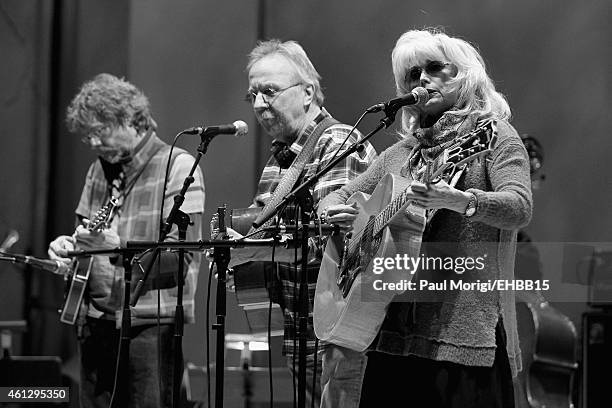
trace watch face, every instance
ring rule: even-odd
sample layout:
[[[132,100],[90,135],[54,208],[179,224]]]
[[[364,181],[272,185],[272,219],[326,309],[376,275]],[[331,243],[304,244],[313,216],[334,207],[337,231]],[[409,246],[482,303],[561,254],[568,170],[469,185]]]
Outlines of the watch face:
[[[477,201],[476,197],[473,193],[472,196],[469,201],[465,212],[465,216],[470,217],[474,215],[476,211],[477,205]]]

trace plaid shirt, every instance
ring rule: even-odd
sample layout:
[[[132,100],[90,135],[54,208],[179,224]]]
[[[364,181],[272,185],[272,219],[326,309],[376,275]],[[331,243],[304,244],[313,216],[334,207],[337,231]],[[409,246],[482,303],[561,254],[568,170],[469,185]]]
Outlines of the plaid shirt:
[[[285,318],[285,323],[283,353],[290,355],[297,354],[297,321],[299,288],[299,279],[301,266],[290,263],[277,263],[276,287],[272,288],[270,292],[280,294],[279,299],[272,295],[273,301],[279,303],[283,310]],[[376,157],[376,151],[367,141],[364,150],[353,153],[322,177],[311,190],[313,197],[315,209],[322,197],[341,187],[364,172]],[[321,136],[308,163],[297,184],[306,176],[311,177],[330,162],[350,131],[351,127],[343,124],[337,124],[328,128]],[[270,199],[274,191],[285,173],[287,169],[281,169],[273,155],[268,161],[262,173],[253,202],[254,206],[264,206]],[[315,337],[313,326],[312,308],[317,278],[320,265],[320,259],[309,260],[308,269],[308,293],[309,299],[308,340],[307,344],[308,354],[314,354]],[[310,123],[289,148],[297,155],[319,122],[331,115],[323,108],[321,113]],[[338,155],[343,152],[352,144],[363,137],[357,129],[349,138]]]
[[[77,217],[92,219],[98,209],[107,203],[111,194],[120,194],[119,207],[110,227],[118,234],[122,242],[130,240],[157,240],[159,236],[160,205],[164,184],[164,179],[170,146],[151,133],[136,148],[136,152],[129,163],[123,165],[118,189],[107,182],[100,160],[93,162],[87,174],[84,187],[76,212]],[[123,298],[123,283],[124,271],[121,263],[112,264],[108,256],[95,256],[85,301],[88,305],[87,316],[105,319],[116,319],[120,317]],[[174,277],[177,267],[178,257],[173,253],[163,252],[161,270],[156,281],[160,289],[161,319],[162,323],[171,323],[174,315],[177,293]],[[180,210],[195,217],[196,224],[187,228],[187,241],[195,241],[202,238],[201,215],[204,210],[204,188],[202,172],[199,166],[194,174],[195,180],[188,190]],[[180,192],[184,181],[194,162],[194,158],[184,150],[176,147],[173,152],[164,203],[164,220],[173,206],[173,197]],[[187,271],[184,282],[183,299],[186,323],[194,322],[194,300],[201,255],[196,253],[186,256]],[[136,306],[132,308],[132,324],[136,325],[156,322],[158,309],[157,290],[150,290],[143,293]],[[178,231],[175,224],[165,241],[177,241]],[[133,267],[132,287],[142,275],[139,267]],[[145,288],[151,288],[150,281]]]

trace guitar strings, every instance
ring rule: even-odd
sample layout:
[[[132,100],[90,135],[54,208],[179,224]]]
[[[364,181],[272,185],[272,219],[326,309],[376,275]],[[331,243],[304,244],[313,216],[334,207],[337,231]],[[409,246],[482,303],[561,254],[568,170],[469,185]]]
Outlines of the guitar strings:
[[[353,237],[347,248],[347,255],[344,263],[345,267],[349,265],[353,265],[358,259],[362,253],[358,250],[364,246],[369,248],[370,244],[380,235],[382,228],[400,209],[406,205],[405,201],[407,189],[405,190],[394,199],[375,217],[370,218],[362,230]],[[490,144],[491,138],[487,130],[492,122],[488,121],[483,124],[471,132],[452,141],[448,142],[443,151],[447,151],[455,149],[461,149],[465,144],[475,141],[483,131],[486,138],[486,144]],[[456,166],[451,162],[452,166],[447,178],[451,178],[456,171]],[[376,232],[366,237],[367,241],[362,240],[366,231]],[[470,152],[476,148],[473,147],[464,147],[463,150]],[[454,155],[464,161],[459,152]],[[439,177],[444,177],[444,173],[450,169],[446,169]],[[381,223],[380,229],[376,225],[376,223]],[[389,217],[387,221],[381,221]]]

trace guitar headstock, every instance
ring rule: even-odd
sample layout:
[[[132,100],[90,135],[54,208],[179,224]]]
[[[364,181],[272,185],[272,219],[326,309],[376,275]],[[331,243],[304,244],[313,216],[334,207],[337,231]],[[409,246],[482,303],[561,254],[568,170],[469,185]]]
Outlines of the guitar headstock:
[[[227,236],[226,229],[227,220],[226,219],[226,213],[227,209],[225,204],[223,207],[218,207],[217,212],[213,214],[211,219],[210,226],[210,234],[212,240],[219,239],[223,239]]]
[[[450,178],[458,169],[467,164],[489,154],[494,147],[497,140],[497,136],[495,130],[495,125],[493,121],[489,120],[482,124],[477,128],[471,132],[454,140],[450,146],[445,150],[444,164],[437,169],[432,178],[443,177]]]
[[[92,220],[87,225],[87,230],[99,232],[109,227],[111,221],[114,215],[115,210],[118,205],[118,201],[115,197],[111,197],[108,203],[99,210],[96,213]]]

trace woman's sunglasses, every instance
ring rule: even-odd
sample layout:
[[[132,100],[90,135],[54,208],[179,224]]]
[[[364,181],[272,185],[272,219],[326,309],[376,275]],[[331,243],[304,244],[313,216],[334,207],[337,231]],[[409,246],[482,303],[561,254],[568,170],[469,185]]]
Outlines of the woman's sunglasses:
[[[436,75],[440,73],[447,65],[451,64],[440,61],[428,61],[424,67],[418,66],[414,66],[409,69],[406,74],[406,80],[412,82],[419,81],[423,71],[429,75]]]

